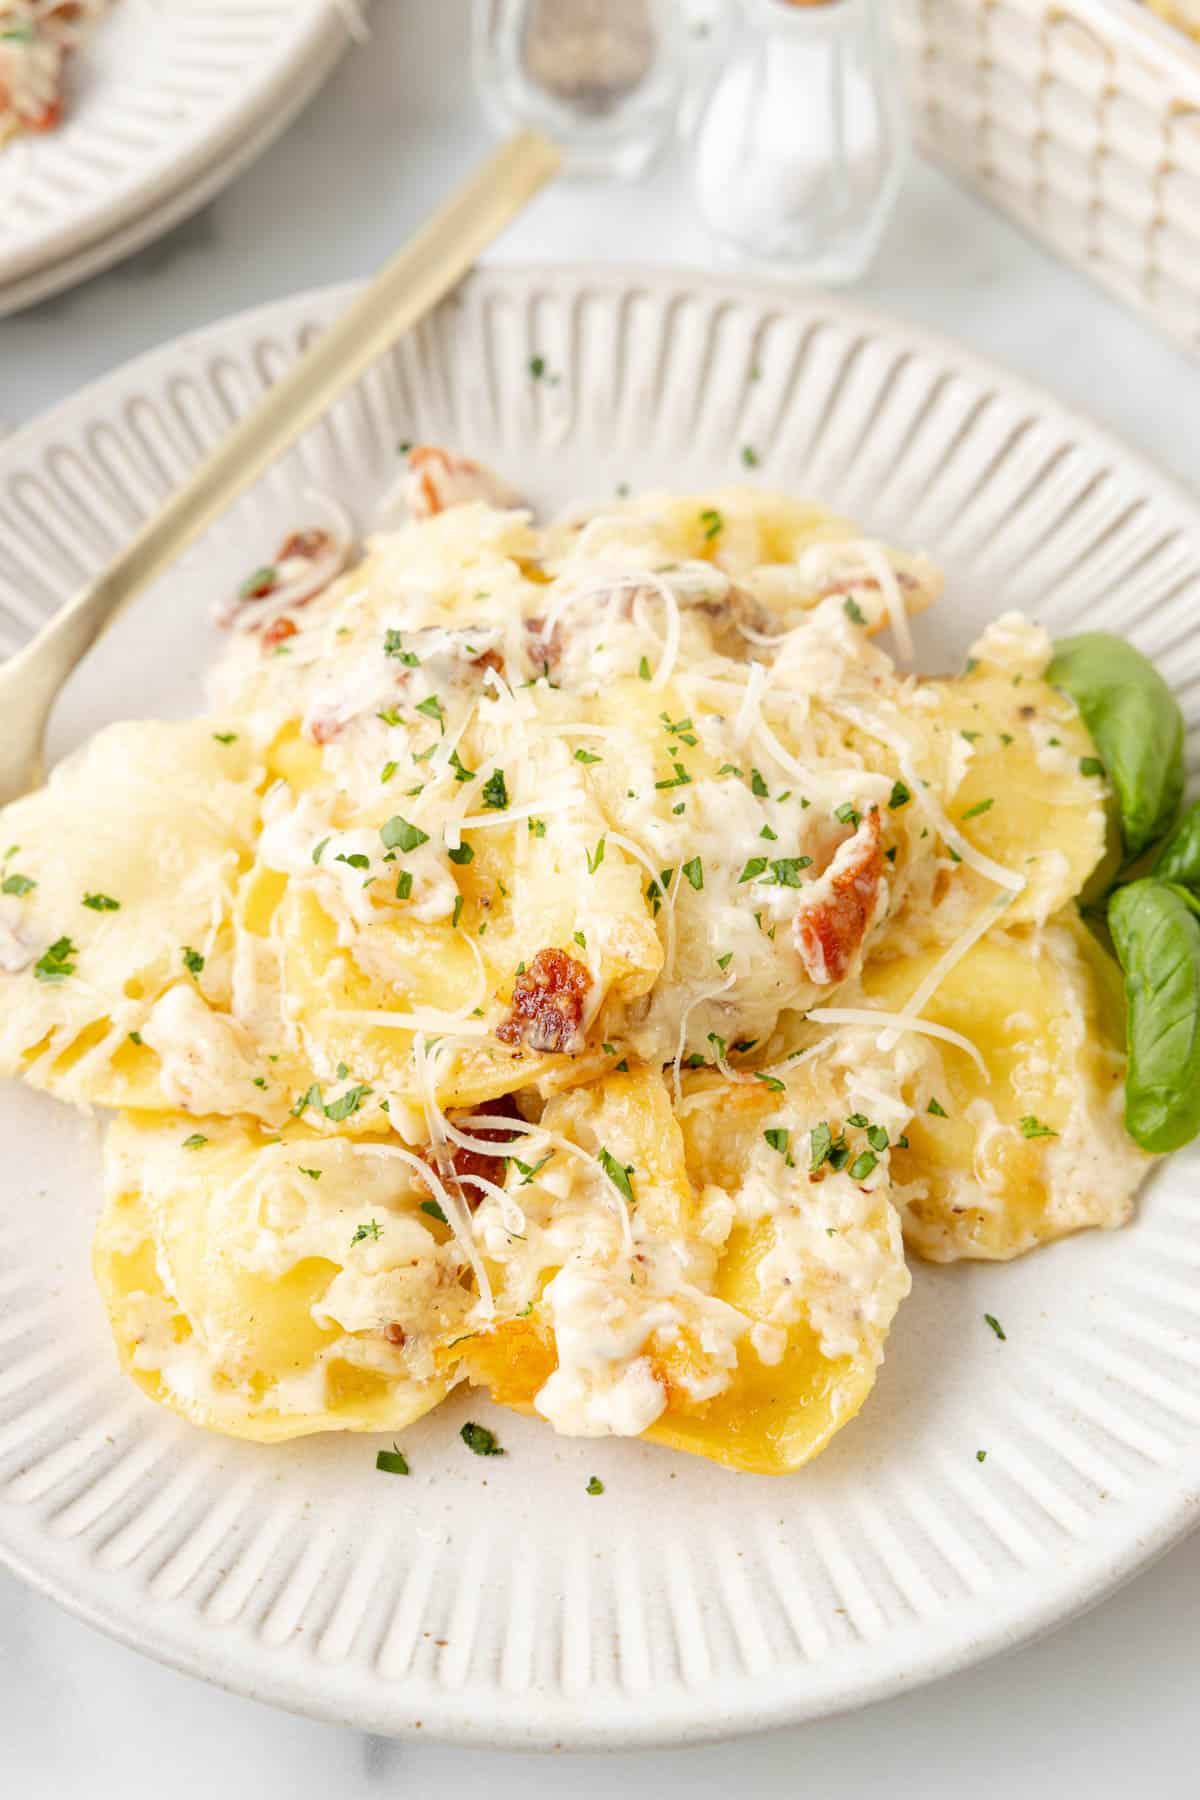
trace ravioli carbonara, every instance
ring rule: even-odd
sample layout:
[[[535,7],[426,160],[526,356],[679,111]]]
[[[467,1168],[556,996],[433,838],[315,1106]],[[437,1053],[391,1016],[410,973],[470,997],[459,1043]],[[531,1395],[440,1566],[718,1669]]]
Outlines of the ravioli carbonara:
[[[201,1425],[264,1441],[335,1428],[397,1431],[465,1381],[574,1435],[640,1435],[750,1471],[789,1471],[813,1456],[865,1401],[910,1280],[904,1257],[1008,1259],[1080,1227],[1122,1224],[1150,1162],[1122,1127],[1123,1032],[1119,978],[1075,902],[1109,857],[1109,784],[1075,704],[1044,679],[1052,648],[1042,628],[1011,612],[988,627],[957,677],[914,675],[908,619],[938,598],[942,577],[928,558],[885,547],[821,508],[753,486],[615,500],[539,528],[509,485],[463,457],[421,446],[409,453],[406,521],[356,547],[337,518],[294,534],[221,608],[229,639],[204,718],[105,729],[0,822],[0,1070],[81,1106],[114,1108],[94,1263],[123,1365],[146,1392]]]

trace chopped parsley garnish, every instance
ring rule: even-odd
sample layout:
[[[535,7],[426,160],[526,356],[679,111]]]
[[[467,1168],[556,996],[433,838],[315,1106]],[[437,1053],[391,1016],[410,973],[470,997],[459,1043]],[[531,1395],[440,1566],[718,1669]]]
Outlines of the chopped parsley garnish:
[[[765,871],[768,859],[764,856],[758,856],[748,859],[738,879],[739,884],[755,879]]]
[[[800,878],[801,872],[812,864],[812,857],[802,856],[797,858],[790,858],[773,860],[770,864],[771,874],[767,884],[798,888],[802,885]]]
[[[184,946],[181,951],[181,955],[184,966],[193,976],[198,976],[203,970],[205,966],[205,957],[189,946]]]
[[[888,803],[889,810],[896,810],[910,802],[912,796],[910,791],[904,782],[898,779],[893,784]]]
[[[827,1157],[833,1141],[832,1133],[827,1122],[822,1122],[812,1129],[810,1136],[810,1170],[814,1172],[820,1169]]]
[[[604,1491],[604,1483],[594,1475],[589,1478],[585,1490],[588,1495],[595,1496],[603,1495]]]
[[[729,964],[732,959],[732,950],[721,955],[716,958],[717,965],[724,973],[728,968]]]
[[[1056,1131],[1043,1123],[1033,1115],[1025,1115],[1019,1121],[1023,1136],[1027,1139],[1046,1137],[1054,1137],[1058,1135]]]
[[[214,740],[223,745],[227,745],[232,743],[237,740],[238,734],[233,732],[213,732],[212,736]]]
[[[785,1085],[782,1080],[764,1071],[756,1070],[752,1072],[755,1078],[761,1082],[772,1092],[785,1092]]]
[[[444,735],[445,725],[444,716],[439,697],[435,695],[431,695],[416,705],[415,711],[436,721]]]
[[[453,928],[457,928],[459,924],[464,906],[464,896],[460,893],[456,895],[453,906],[451,922]]]
[[[974,731],[961,729],[959,735],[969,743],[973,744],[982,734],[978,731]]]
[[[990,810],[994,803],[994,797],[988,797],[977,802],[962,813],[961,819],[965,821],[983,814]]]
[[[194,1133],[184,1140],[181,1146],[188,1151],[196,1150],[207,1144],[208,1138],[204,1135],[200,1133]]]
[[[574,760],[585,765],[600,763],[603,759],[598,755],[589,751],[582,747],[577,747],[574,752]]]
[[[298,1171],[313,1181],[320,1181],[323,1172],[320,1168],[301,1166]]]
[[[987,1455],[987,1451],[983,1449],[980,1449],[975,1452],[976,1462],[983,1463],[986,1459]]]
[[[534,380],[539,380],[545,375],[546,367],[545,359],[539,354],[530,359],[528,367],[530,376]]]
[[[299,1118],[310,1105],[320,1111],[324,1110],[321,1088],[314,1082],[297,1100],[291,1109],[291,1116]]]
[[[700,523],[705,527],[704,534],[704,542],[710,542],[722,531],[724,524],[723,516],[716,509],[706,509],[700,512]]]
[[[239,589],[239,598],[245,599],[266,597],[275,586],[278,578],[278,571],[275,565],[264,565],[256,570],[244,580]]]
[[[448,761],[449,765],[454,771],[456,781],[464,783],[475,779],[477,771],[466,767],[460,759],[457,749],[451,751]]]
[[[457,865],[467,865],[474,859],[474,851],[472,846],[464,841],[457,849],[449,849],[447,853],[450,861]]]
[[[395,893],[397,899],[406,900],[412,896],[413,878],[411,871],[406,870],[400,872],[397,878]]]
[[[37,886],[37,881],[19,873],[14,873],[5,877],[0,884],[0,893],[21,897],[27,894]]]
[[[413,653],[403,648],[403,631],[388,628],[385,634],[384,649],[386,655],[399,660],[407,667],[414,668],[419,666],[420,659]]]
[[[984,1313],[985,1321],[999,1340],[1006,1341],[1006,1334],[1003,1328],[997,1319],[991,1313]]]
[[[847,596],[843,604],[843,609],[852,623],[858,626],[863,626],[867,623],[865,616],[857,603],[852,596]]]
[[[343,863],[357,870],[367,870],[370,866],[370,859],[364,854],[360,852],[347,854],[338,852],[333,861]]]
[[[764,824],[759,834],[760,837],[768,841],[777,841],[778,835],[769,824]]]
[[[351,1088],[337,1099],[325,1105],[324,1110],[326,1118],[334,1122],[340,1122],[358,1110],[362,1100],[371,1094],[372,1088],[366,1084],[360,1084]]]
[[[576,930],[573,934],[573,941],[580,947],[586,949],[587,945],[585,934],[580,930]]]
[[[769,797],[768,785],[756,767],[751,769],[751,789],[753,794],[759,797]]]
[[[522,1177],[520,1186],[529,1185],[539,1172],[552,1158],[555,1153],[553,1149],[535,1164],[531,1165],[514,1156],[507,1158]]]
[[[791,1156],[789,1147],[790,1133],[787,1128],[768,1128],[763,1133],[764,1139],[768,1146],[784,1158],[786,1166],[794,1168],[794,1162]]]
[[[497,1443],[493,1433],[485,1427],[473,1422],[467,1422],[461,1427],[460,1436],[468,1448],[477,1455],[484,1456],[504,1455],[504,1451]]]
[[[488,778],[481,791],[482,800],[485,807],[495,810],[503,810],[509,806],[509,797],[503,770],[496,768]]]
[[[877,1157],[872,1151],[868,1150],[860,1153],[850,1166],[849,1173],[852,1180],[861,1182],[867,1179],[877,1165]]]
[[[544,820],[531,817],[528,821],[528,826],[530,835],[537,838],[544,838],[546,831],[546,824]]]
[[[378,1471],[399,1475],[407,1476],[410,1472],[409,1466],[404,1455],[393,1442],[392,1451],[382,1450],[377,1453],[375,1466]]]
[[[927,1107],[927,1113],[934,1116],[944,1118],[949,1116],[936,1097],[931,1097]]]
[[[655,786],[656,790],[667,790],[691,783],[692,778],[681,763],[673,760],[672,765],[674,772],[674,778],[656,781]]]
[[[1106,773],[1104,764],[1097,758],[1093,756],[1083,756],[1079,762],[1079,769],[1081,774],[1085,776],[1103,777]]]
[[[405,853],[410,852],[428,841],[428,834],[399,815],[394,815],[381,827],[380,836],[385,848],[391,850],[395,849]]]
[[[854,1113],[847,1116],[846,1123],[857,1128],[865,1128],[869,1122],[865,1114],[859,1113]]]
[[[402,723],[402,715],[396,707],[388,707],[377,712],[376,717],[382,722],[390,726],[396,726]]]
[[[360,1223],[356,1228],[351,1240],[352,1245],[365,1240],[378,1240],[382,1234],[382,1228],[373,1217],[371,1220],[365,1223]]]
[[[605,836],[601,836],[597,843],[594,852],[586,852],[587,864],[589,874],[594,874],[604,860],[606,844]]]
[[[867,1139],[873,1150],[881,1152],[887,1149],[889,1142],[888,1132],[883,1127],[876,1125],[870,1125],[867,1129]]]
[[[143,1039],[139,1031],[133,1030],[128,1033],[129,1041],[140,1047],[143,1045]]]
[[[704,878],[702,860],[698,855],[682,865],[682,872],[695,891],[702,891],[704,886]]]
[[[313,849],[311,859],[314,865],[319,864],[324,851],[328,844],[331,840],[329,836],[325,836]]]
[[[835,809],[834,817],[841,822],[855,828],[861,823],[861,814],[851,803],[847,802]]]
[[[742,461],[745,466],[750,468],[757,467],[759,463],[759,456],[753,446],[747,444],[742,447],[741,455]]]
[[[442,1207],[436,1200],[428,1200],[420,1202],[420,1210],[445,1226],[449,1223]]]
[[[651,678],[651,672],[649,662],[647,657],[644,655],[639,659],[638,672],[639,678],[648,682]]]
[[[605,1147],[601,1147],[597,1155],[598,1162],[609,1179],[630,1205],[636,1205],[636,1200],[630,1179],[632,1165],[626,1166],[619,1163]]]

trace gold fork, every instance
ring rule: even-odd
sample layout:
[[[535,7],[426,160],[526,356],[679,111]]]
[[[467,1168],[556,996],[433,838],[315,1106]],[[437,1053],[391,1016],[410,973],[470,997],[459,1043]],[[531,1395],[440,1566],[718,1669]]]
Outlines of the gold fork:
[[[287,449],[344,391],[464,275],[476,257],[558,170],[561,158],[552,142],[528,130],[511,137],[435,214],[328,329],[141,528],[103,572],[79,592],[0,671],[0,805],[24,793],[41,779],[43,737],[52,706],[62,685],[107,625]]]

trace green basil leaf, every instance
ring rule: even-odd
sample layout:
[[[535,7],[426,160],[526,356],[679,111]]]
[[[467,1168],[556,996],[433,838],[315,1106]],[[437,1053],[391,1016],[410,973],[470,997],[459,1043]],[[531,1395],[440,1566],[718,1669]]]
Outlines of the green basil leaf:
[[[1153,867],[1153,875],[1158,880],[1181,885],[1200,893],[1200,800],[1196,800],[1184,813],[1164,843]]]
[[[1175,1151],[1200,1133],[1200,922],[1193,899],[1185,889],[1146,878],[1116,890],[1109,905],[1108,922],[1125,977],[1129,1063],[1126,1076],[1125,1123],[1132,1137],[1149,1152]]]
[[[1088,632],[1058,641],[1046,679],[1069,694],[1080,710],[1115,791],[1127,861],[1137,858],[1170,828],[1182,798],[1184,726],[1181,711],[1168,685],[1143,655],[1123,640],[1104,632]]]

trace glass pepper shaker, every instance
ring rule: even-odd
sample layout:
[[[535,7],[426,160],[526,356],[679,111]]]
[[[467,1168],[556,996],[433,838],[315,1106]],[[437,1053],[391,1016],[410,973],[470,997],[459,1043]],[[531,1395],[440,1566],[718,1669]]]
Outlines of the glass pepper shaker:
[[[872,260],[897,198],[908,153],[907,118],[886,23],[886,0],[740,0],[741,25],[726,66],[713,85],[695,132],[695,187],[699,208],[708,227],[726,252],[824,283],[844,283],[860,277]]]
[[[486,111],[501,131],[533,125],[554,138],[564,152],[567,174],[586,177],[613,175],[629,179],[640,175],[671,136],[685,78],[687,23],[677,0],[475,0],[473,19],[473,61],[476,84]]]

